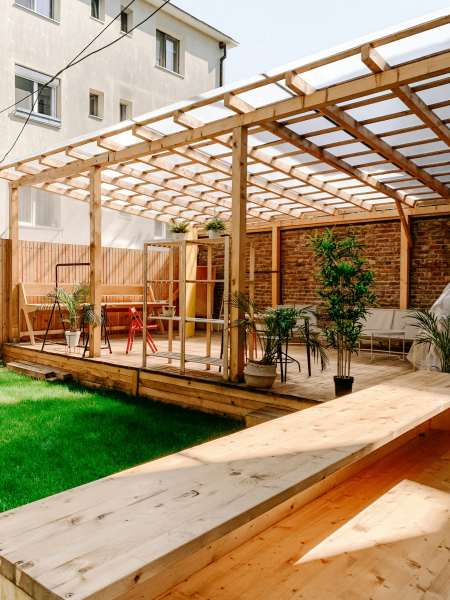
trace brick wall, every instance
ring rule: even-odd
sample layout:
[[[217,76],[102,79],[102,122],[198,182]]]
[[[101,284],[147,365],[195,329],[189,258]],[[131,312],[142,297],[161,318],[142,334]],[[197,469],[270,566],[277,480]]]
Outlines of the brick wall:
[[[398,306],[399,296],[399,270],[400,236],[398,222],[382,222],[349,226],[335,226],[334,231],[339,235],[345,236],[352,232],[360,242],[364,244],[368,267],[374,272],[374,291],[377,296],[378,305],[382,307]],[[283,302],[292,303],[317,305],[319,301],[316,293],[317,285],[315,274],[317,268],[314,255],[310,243],[311,237],[321,232],[324,228],[315,228],[283,231],[281,235],[281,250],[282,294]]]
[[[429,307],[450,281],[450,219],[445,217],[412,220],[412,230],[414,241],[414,247],[411,257],[411,307]],[[400,226],[398,221],[382,221],[384,222],[345,226],[337,226],[333,229],[340,235],[348,235],[351,231],[364,244],[368,266],[375,274],[374,289],[377,296],[377,305],[381,307],[399,307]],[[290,303],[318,305],[318,298],[316,294],[317,283],[315,277],[316,266],[313,252],[310,245],[310,237],[320,232],[323,228],[287,230],[281,232],[281,260],[282,302]],[[262,307],[271,305],[271,232],[248,234],[248,241],[255,245],[256,271],[255,300]],[[214,259],[219,274],[223,272],[223,254],[218,252]],[[248,280],[249,249],[247,243],[246,270]]]
[[[410,289],[411,306],[422,308],[429,308],[450,281],[450,217],[415,220],[412,223],[412,231],[414,243],[413,249],[411,254]]]

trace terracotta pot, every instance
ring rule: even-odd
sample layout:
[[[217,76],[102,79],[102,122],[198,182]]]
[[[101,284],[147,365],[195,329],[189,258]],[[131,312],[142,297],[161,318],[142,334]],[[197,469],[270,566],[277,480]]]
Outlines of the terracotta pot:
[[[244,375],[246,384],[251,387],[269,389],[274,383],[276,376],[276,365],[265,365],[260,363],[249,361],[244,369]]]
[[[78,346],[79,341],[80,339],[81,331],[77,330],[79,331],[65,331],[66,345],[67,343],[68,348],[72,349]]]
[[[352,377],[342,377],[334,376],[335,392],[335,397],[340,397],[352,393],[352,389],[354,378]]]

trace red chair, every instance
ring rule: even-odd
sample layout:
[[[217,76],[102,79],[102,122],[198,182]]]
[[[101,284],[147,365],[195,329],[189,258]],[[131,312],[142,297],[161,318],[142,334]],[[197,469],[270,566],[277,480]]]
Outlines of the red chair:
[[[127,355],[132,349],[135,336],[136,332],[143,332],[143,323],[142,318],[138,312],[133,306],[128,309],[129,313],[130,319],[126,352]],[[153,338],[150,333],[150,330],[154,330],[158,327],[156,323],[152,325],[147,325],[147,332],[146,339],[150,349],[153,352],[157,352],[157,348]]]

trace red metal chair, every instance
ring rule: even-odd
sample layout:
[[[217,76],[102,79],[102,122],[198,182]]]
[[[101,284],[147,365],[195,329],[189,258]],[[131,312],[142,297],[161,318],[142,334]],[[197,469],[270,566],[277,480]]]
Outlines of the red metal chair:
[[[141,315],[138,312],[133,306],[128,308],[130,319],[126,352],[127,355],[132,349],[135,336],[136,332],[142,332],[144,327]],[[158,324],[153,324],[151,325],[147,325],[147,330],[146,339],[150,349],[153,352],[157,352],[157,347],[155,343],[153,338],[150,333],[150,330],[154,330],[158,328]]]

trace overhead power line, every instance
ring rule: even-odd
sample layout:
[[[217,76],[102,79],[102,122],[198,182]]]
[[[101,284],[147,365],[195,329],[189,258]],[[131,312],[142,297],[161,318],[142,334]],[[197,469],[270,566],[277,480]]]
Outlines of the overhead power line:
[[[157,8],[145,18],[138,23],[128,31],[119,36],[110,42],[98,48],[83,56],[81,55],[88,50],[92,45],[116,20],[120,18],[121,14],[129,8],[137,0],[130,0],[130,1],[92,40],[77,53],[71,61],[54,75],[51,78],[46,84],[42,85],[36,94],[33,92],[5,108],[0,110],[0,114],[12,108],[21,103],[26,99],[30,97],[35,96],[33,103],[22,126],[12,144],[0,160],[0,164],[3,163],[15,147],[30,120],[32,114],[42,92],[51,85],[51,83],[67,70],[87,59],[91,56],[100,52],[108,48],[118,42],[146,22],[151,18],[166,5],[171,1],[166,0]]]

